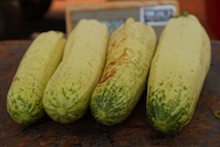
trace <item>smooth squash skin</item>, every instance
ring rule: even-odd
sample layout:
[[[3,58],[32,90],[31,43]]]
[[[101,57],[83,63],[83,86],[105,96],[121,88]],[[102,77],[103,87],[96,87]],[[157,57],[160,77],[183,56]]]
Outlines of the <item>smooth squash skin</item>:
[[[134,21],[132,18],[128,18],[127,21],[116,30],[112,34],[108,48],[108,51],[106,63],[102,76],[91,97],[90,106],[92,114],[96,120],[100,123],[104,125],[114,125],[120,123],[126,119],[130,114],[135,107],[141,96],[145,87],[149,68],[155,50],[156,42],[156,35],[154,31],[151,27],[139,22]]]
[[[86,113],[91,95],[101,76],[105,63],[107,48],[108,41],[109,37],[108,29],[106,25],[96,20],[91,19],[91,20],[82,19],[70,34],[67,40],[66,46],[64,52],[64,56],[62,61],[50,80],[46,88],[43,99],[43,103],[46,113],[55,121],[60,123],[65,124],[71,123],[79,119]]]
[[[51,31],[42,33],[33,41],[23,57],[20,63],[9,90],[8,93],[6,102],[7,104],[7,110],[9,114],[12,118],[14,120],[18,123],[25,124],[31,124],[35,122],[41,118],[44,114],[44,109],[42,103],[42,99],[45,88],[47,83],[59,64],[62,58],[65,44],[64,34],[62,32]]]
[[[149,122],[155,129],[163,133],[174,133],[180,131],[184,126],[188,124],[192,117],[203,86],[204,81],[209,70],[211,58],[210,41],[206,32],[196,17],[192,15],[185,15],[170,19],[167,24],[161,35],[156,52],[152,61],[148,82],[146,109]]]

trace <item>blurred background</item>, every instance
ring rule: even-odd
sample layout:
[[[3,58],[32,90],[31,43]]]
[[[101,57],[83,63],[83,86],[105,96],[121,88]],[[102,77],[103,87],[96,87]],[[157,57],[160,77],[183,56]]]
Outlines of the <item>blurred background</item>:
[[[101,2],[114,1],[112,0],[0,0],[0,40],[19,39],[30,39],[34,38],[34,36],[40,32],[44,31],[53,30],[58,30],[66,32],[65,17],[65,10],[67,5],[73,5],[83,3],[97,3]],[[183,0],[176,0],[179,2],[180,12],[187,11],[197,16],[207,31],[209,35],[212,40],[220,40],[220,0],[193,0],[189,1]]]

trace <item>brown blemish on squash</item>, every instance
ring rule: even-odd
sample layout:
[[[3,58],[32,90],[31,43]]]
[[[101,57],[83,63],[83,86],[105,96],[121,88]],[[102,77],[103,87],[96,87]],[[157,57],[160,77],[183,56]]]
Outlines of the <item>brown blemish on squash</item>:
[[[117,61],[119,64],[120,65],[126,60],[127,54],[127,48],[125,48],[123,53],[117,60],[119,61]]]
[[[120,42],[122,42],[126,40],[127,36],[124,36]]]
[[[116,41],[115,41],[110,45],[113,47],[117,46],[116,45]]]
[[[199,59],[200,65],[204,66],[203,65],[203,61],[201,57]]]
[[[109,67],[111,65],[115,65],[117,61],[115,60],[113,60],[113,61],[109,63]]]
[[[13,77],[13,83],[15,81],[19,81],[19,78],[16,76]]]
[[[115,40],[111,43],[111,47],[114,48],[118,48],[120,44],[126,40],[127,38],[127,36],[123,36],[125,37],[121,38],[121,40],[117,41],[119,40]]]
[[[112,76],[116,73],[117,69],[117,66],[121,65],[126,60],[127,52],[126,54],[127,48],[125,48],[124,51],[120,57],[112,60],[105,68],[104,71],[104,73],[99,83],[100,84],[104,83],[106,81],[112,77],[114,77]]]
[[[104,75],[100,81],[99,84],[101,84],[108,80],[110,78],[114,75],[116,71],[114,70],[105,74]]]
[[[125,59],[127,55],[126,51],[127,51],[126,47],[124,51],[122,54],[119,58],[115,59],[112,60],[114,61],[111,61],[108,65],[108,66],[112,66],[116,64],[117,64],[121,65]]]

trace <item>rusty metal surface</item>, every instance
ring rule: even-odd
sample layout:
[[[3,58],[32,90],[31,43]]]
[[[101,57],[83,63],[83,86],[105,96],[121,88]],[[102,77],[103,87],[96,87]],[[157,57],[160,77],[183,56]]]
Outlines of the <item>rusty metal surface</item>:
[[[145,116],[145,98],[143,97],[129,118],[121,124],[110,127],[100,125],[95,121],[89,111],[87,113],[83,118],[71,124],[65,125],[59,124],[53,121],[47,116],[43,117],[40,121],[33,125],[27,126],[20,125],[11,120],[6,110],[5,101],[6,103],[6,96],[14,74],[15,74],[17,67],[23,55],[30,43],[30,41],[0,41],[0,105],[1,103],[0,112],[0,146],[6,147],[17,146],[65,146],[106,146],[104,147],[113,146],[184,146],[220,146],[220,120],[215,117],[213,113],[214,110],[220,109],[220,42],[212,42],[212,61],[210,70],[205,82],[204,86],[193,117],[189,124],[181,131],[174,135],[163,135],[153,130],[148,123]]]

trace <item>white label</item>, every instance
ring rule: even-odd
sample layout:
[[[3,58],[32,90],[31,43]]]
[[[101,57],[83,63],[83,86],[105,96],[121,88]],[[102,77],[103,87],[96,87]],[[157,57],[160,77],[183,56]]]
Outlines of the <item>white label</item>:
[[[174,16],[175,14],[176,16],[176,7],[172,5],[163,5],[159,6],[145,7],[140,8],[140,21],[152,26],[164,26],[170,18]]]

